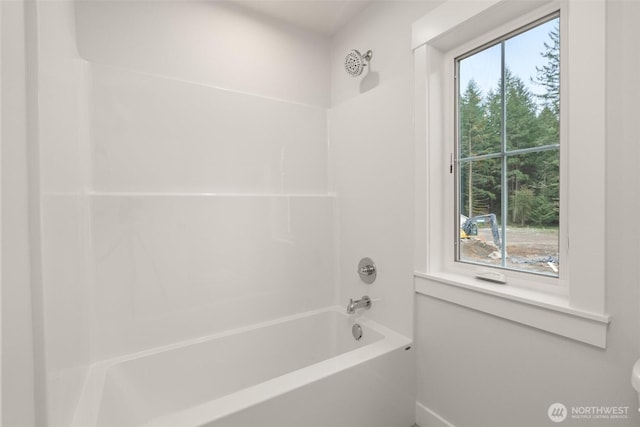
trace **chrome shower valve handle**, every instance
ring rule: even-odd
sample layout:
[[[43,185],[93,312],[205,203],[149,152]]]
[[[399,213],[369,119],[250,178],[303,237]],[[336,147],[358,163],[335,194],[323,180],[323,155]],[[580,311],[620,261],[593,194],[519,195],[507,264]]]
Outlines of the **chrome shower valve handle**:
[[[362,267],[361,266],[360,273],[361,274],[368,276],[369,276],[375,273],[376,269],[375,270],[375,266],[371,265],[367,265]]]
[[[375,263],[369,258],[362,258],[359,263],[357,271],[362,281],[368,284],[372,284],[375,280],[377,276],[377,269]]]

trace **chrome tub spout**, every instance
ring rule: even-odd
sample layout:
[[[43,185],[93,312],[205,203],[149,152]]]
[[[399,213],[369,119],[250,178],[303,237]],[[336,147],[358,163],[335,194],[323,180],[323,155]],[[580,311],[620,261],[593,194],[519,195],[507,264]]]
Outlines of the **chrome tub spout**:
[[[372,304],[370,297],[364,295],[361,299],[357,300],[350,299],[350,301],[348,305],[346,310],[348,314],[353,314],[355,313],[357,309],[361,308],[370,309]]]

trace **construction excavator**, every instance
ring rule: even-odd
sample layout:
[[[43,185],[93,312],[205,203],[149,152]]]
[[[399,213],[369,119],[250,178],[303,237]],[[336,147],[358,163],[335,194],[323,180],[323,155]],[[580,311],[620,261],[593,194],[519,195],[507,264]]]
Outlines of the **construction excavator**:
[[[493,241],[497,248],[501,248],[501,240],[496,215],[492,213],[470,217],[468,217],[461,215],[460,225],[460,238],[466,239],[467,238],[478,235],[478,223],[484,223],[488,222],[491,228]]]

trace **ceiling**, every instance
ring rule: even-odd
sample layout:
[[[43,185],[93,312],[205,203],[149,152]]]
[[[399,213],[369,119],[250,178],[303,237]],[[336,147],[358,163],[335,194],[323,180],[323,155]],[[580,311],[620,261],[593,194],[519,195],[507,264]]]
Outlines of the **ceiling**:
[[[368,4],[370,0],[236,0],[236,4],[316,33],[328,36],[333,34]]]

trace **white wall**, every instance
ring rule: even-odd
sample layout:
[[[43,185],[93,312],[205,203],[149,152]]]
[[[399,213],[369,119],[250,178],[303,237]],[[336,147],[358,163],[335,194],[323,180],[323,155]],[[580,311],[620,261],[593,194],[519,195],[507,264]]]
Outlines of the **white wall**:
[[[639,32],[632,24],[638,20],[638,4],[633,2],[612,2],[608,7],[608,52],[607,231],[607,306],[612,318],[606,351],[420,295],[416,296],[415,338],[418,349],[418,402],[458,426],[552,426],[546,412],[550,404],[559,401],[568,405],[603,405],[630,406],[630,418],[610,425],[638,425],[637,402],[629,381],[631,368],[637,357],[640,338],[638,304],[640,298],[637,262],[640,250],[633,232],[629,232],[628,216],[639,210],[639,197],[633,186],[640,178],[637,165],[640,160],[637,146],[638,84],[635,78],[639,66],[637,49],[632,46]],[[373,296],[386,296],[367,315],[376,316],[404,333],[410,333],[411,315],[394,315],[383,307],[387,299],[401,307],[411,282],[413,182],[412,90],[412,57],[409,47],[410,24],[425,14],[430,5],[399,2],[375,2],[332,39],[332,108],[330,113],[331,181],[338,196],[339,214],[341,302],[367,293]],[[350,78],[342,70],[343,56],[353,47],[362,51],[373,49],[372,77]],[[372,256],[381,270],[379,282],[369,287],[360,283],[355,274],[355,266],[360,256]]]
[[[625,420],[603,421],[597,425],[636,426],[640,422],[636,395],[630,384],[631,367],[637,358],[640,338],[638,303],[640,296],[637,262],[640,257],[640,251],[636,236],[630,231],[628,218],[640,208],[640,196],[634,186],[638,181],[640,154],[637,142],[640,87],[637,77],[640,66],[640,56],[635,42],[640,36],[636,23],[640,17],[640,5],[636,2],[609,2],[607,8],[607,148],[606,176],[607,202],[606,252],[607,310],[611,317],[606,351],[425,296],[417,296],[416,337],[418,349],[418,402],[458,427],[509,425],[537,427],[554,424],[547,416],[547,409],[552,403],[559,402],[570,408],[574,406],[629,406],[629,418]],[[562,425],[587,425],[588,421],[567,419]]]
[[[27,171],[28,158],[27,147],[27,102],[25,16],[24,3],[20,1],[0,2],[1,14],[1,80],[2,104],[1,108],[2,154],[1,176],[2,218],[2,274],[1,279],[2,305],[1,309],[2,321],[2,417],[0,424],[5,427],[34,427],[34,400],[33,337],[32,332],[29,248],[28,182]]]
[[[329,117],[329,130],[331,161],[331,184],[338,197],[339,256],[340,262],[340,303],[346,305],[349,299],[368,295],[374,298],[373,308],[365,314],[408,336],[412,336],[413,330],[413,56],[411,48],[411,24],[438,3],[434,2],[395,2],[374,2],[333,37],[331,62],[332,92],[332,106]],[[352,78],[344,70],[344,57],[352,48],[363,52],[373,50],[372,61],[361,77]],[[372,257],[378,268],[377,280],[371,285],[363,284],[356,273],[358,262],[364,256]]]
[[[2,316],[1,312],[2,302],[2,262],[3,264],[2,255],[2,249],[0,245],[0,424],[2,421],[2,404],[3,400],[2,395],[2,352]],[[2,172],[2,119],[2,106],[0,101],[0,188],[2,184],[2,180],[1,176]],[[0,53],[0,100],[2,99],[2,56]],[[0,242],[2,239],[2,199],[0,196]],[[2,42],[2,7],[0,7],[0,47]]]

